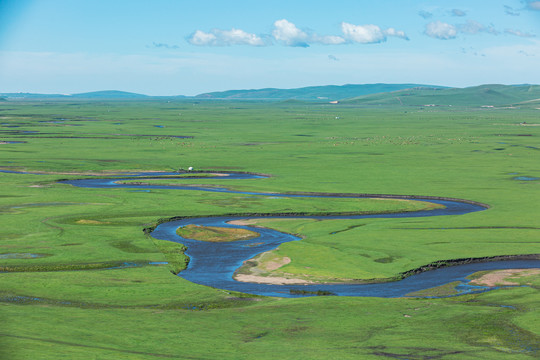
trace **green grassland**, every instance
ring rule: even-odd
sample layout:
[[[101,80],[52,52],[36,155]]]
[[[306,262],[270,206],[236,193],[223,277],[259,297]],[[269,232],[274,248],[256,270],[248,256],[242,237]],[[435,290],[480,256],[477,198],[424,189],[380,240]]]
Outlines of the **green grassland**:
[[[259,192],[312,192],[420,195],[461,198],[489,204],[489,210],[458,216],[394,219],[265,221],[264,226],[303,236],[302,240],[281,245],[274,255],[293,260],[278,270],[301,277],[360,279],[385,279],[434,261],[461,258],[540,253],[538,216],[540,199],[540,181],[515,180],[520,177],[540,178],[540,111],[531,106],[518,108],[428,108],[420,106],[373,107],[351,104],[343,105],[247,102],[139,101],[93,102],[73,101],[1,102],[0,107],[0,141],[25,141],[17,144],[0,143],[0,169],[44,173],[40,175],[0,173],[0,272],[0,358],[13,359],[222,359],[273,358],[296,359],[360,358],[517,359],[536,358],[539,352],[538,280],[526,280],[533,285],[442,299],[322,297],[291,299],[264,298],[204,287],[173,276],[187,263],[181,246],[149,238],[142,230],[170,217],[245,213],[400,211],[426,207],[423,202],[396,200],[280,198],[195,191],[78,188],[55,182],[60,179],[71,179],[129,171],[171,171],[192,166],[197,170],[266,173],[270,178],[239,181],[222,179],[151,180],[157,183],[203,184]]]

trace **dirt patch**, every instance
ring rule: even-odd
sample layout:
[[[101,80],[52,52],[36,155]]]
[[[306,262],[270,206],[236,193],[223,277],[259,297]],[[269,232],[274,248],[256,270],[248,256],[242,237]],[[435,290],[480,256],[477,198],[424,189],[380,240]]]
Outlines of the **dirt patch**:
[[[110,222],[105,222],[94,220],[82,219],[75,222],[78,224],[88,224],[93,225],[106,224],[110,224]]]
[[[240,274],[234,276],[235,280],[242,282],[247,282],[264,284],[285,285],[299,285],[312,284],[313,282],[305,280],[299,279],[279,277],[270,277],[254,275]]]
[[[484,275],[477,279],[471,280],[470,284],[487,286],[492,287],[502,285],[520,285],[516,282],[509,281],[509,279],[515,279],[521,277],[536,275],[540,275],[540,269],[536,268],[537,269],[515,269],[499,270],[488,273]]]
[[[229,221],[228,223],[233,225],[246,226],[253,225],[257,223],[258,219],[240,219],[242,220],[237,220]]]
[[[280,273],[275,275],[271,273],[292,262],[290,258],[285,256],[277,256],[272,250],[261,254],[249,260],[245,261],[243,266],[234,274],[233,278],[238,281],[243,282],[248,282],[266,284],[272,284],[283,285],[294,284],[301,285],[314,283],[313,281],[296,278],[292,274]]]
[[[271,271],[276,270],[285,265],[289,264],[291,261],[292,260],[288,257],[282,257],[284,258],[273,260],[275,261],[270,261],[264,264],[264,268],[267,270]]]

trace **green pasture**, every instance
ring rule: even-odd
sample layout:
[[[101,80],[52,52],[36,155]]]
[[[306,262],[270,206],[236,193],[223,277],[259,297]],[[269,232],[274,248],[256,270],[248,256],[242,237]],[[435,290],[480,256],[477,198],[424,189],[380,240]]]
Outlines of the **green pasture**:
[[[0,107],[0,170],[39,172],[43,175],[0,173],[0,358],[13,359],[231,359],[274,358],[295,359],[360,358],[519,359],[536,358],[539,353],[538,279],[527,280],[530,285],[477,294],[439,299],[396,299],[329,297],[281,299],[252,296],[199,286],[174,275],[187,264],[182,245],[155,240],[142,231],[169,217],[253,213],[328,213],[395,212],[426,208],[427,203],[392,199],[317,199],[152,189],[85,189],[57,183],[58,179],[72,179],[130,171],[174,171],[180,169],[253,172],[271,175],[266,179],[242,180],[183,179],[139,180],[144,183],[201,185],[268,193],[325,192],[440,196],[466,199],[490,205],[489,210],[458,216],[417,218],[342,220],[264,220],[263,225],[303,236],[301,241],[282,244],[274,254],[293,260],[276,271],[307,279],[389,279],[400,273],[439,260],[540,253],[539,234],[540,180],[516,180],[520,177],[540,179],[540,111],[535,109],[388,107],[316,104],[182,101],[70,102],[1,102]]]

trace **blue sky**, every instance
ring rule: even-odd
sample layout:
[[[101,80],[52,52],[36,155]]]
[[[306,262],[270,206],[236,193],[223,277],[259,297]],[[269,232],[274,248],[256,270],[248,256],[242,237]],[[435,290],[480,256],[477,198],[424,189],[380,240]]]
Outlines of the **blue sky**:
[[[327,84],[398,83],[417,83],[463,87],[489,83],[517,84],[522,83],[540,83],[540,0],[423,1],[401,0],[364,1],[360,0],[308,1],[298,0],[262,2],[251,1],[111,0],[0,0],[0,92],[72,93],[112,89],[155,95],[192,95],[212,91],[271,87],[288,88]]]

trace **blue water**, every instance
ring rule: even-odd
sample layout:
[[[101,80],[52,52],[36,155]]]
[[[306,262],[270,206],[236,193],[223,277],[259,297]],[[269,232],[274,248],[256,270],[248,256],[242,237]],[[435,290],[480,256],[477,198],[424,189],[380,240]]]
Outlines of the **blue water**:
[[[232,278],[235,271],[247,260],[260,253],[274,249],[284,242],[299,241],[298,237],[271,229],[257,228],[228,224],[229,221],[247,218],[246,217],[206,217],[186,219],[168,222],[158,226],[151,234],[154,238],[181,243],[187,246],[186,255],[190,256],[190,262],[186,270],[182,271],[179,276],[196,283],[221,289],[268,296],[297,297],[306,295],[291,294],[290,290],[317,291],[327,291],[337,295],[350,296],[401,297],[413,292],[439,286],[456,281],[462,282],[457,289],[460,293],[472,293],[490,290],[490,288],[468,285],[467,276],[478,271],[515,268],[540,268],[540,260],[499,261],[461,265],[443,268],[422,273],[408,277],[400,281],[374,284],[333,284],[311,285],[274,285],[239,282]],[[318,197],[325,198],[340,197],[335,195],[312,195],[265,193],[234,191],[223,188],[210,188],[185,186],[118,184],[119,181],[140,178],[144,180],[158,179],[163,176],[180,175],[173,172],[161,173],[130,173],[120,177],[101,179],[96,178],[60,181],[62,183],[87,188],[122,188],[143,190],[158,189],[217,192],[269,196],[277,198],[288,197]],[[297,218],[330,219],[394,218],[460,215],[486,210],[486,207],[459,200],[436,200],[432,198],[415,198],[415,200],[445,205],[442,209],[429,210],[392,214],[380,214],[349,216],[268,216],[272,218],[292,217]],[[176,235],[176,228],[190,224],[205,226],[232,227],[248,229],[261,234],[255,239],[233,242],[217,243],[186,239]],[[229,173],[225,176],[207,177],[203,179],[225,180],[230,179],[256,179],[264,176],[236,173]],[[377,197],[372,195],[346,195],[352,198]],[[124,266],[133,266],[133,264],[124,264]]]
[[[31,259],[43,257],[48,256],[43,254],[23,253],[3,253],[5,254],[0,254],[0,259]]]
[[[187,269],[178,275],[195,283],[228,290],[270,296],[292,297],[305,296],[289,294],[291,290],[319,291],[328,291],[338,295],[353,296],[402,297],[412,292],[443,285],[455,281],[461,281],[464,285],[457,290],[462,294],[479,292],[491,289],[464,284],[469,281],[465,278],[478,271],[513,268],[533,268],[540,267],[540,260],[528,260],[502,261],[461,265],[438,269],[411,276],[397,282],[373,284],[336,284],[314,285],[274,285],[247,283],[235,281],[232,277],[235,270],[241,266],[245,260],[249,259],[260,253],[274,249],[284,242],[301,240],[298,237],[270,229],[230,225],[227,221],[242,219],[242,217],[218,217],[214,218],[183,219],[159,225],[151,235],[158,239],[173,241],[184,244],[189,249],[185,252],[191,259]],[[191,224],[204,226],[237,227],[259,232],[261,236],[251,240],[223,243],[213,243],[182,238],[176,234],[176,228]],[[344,219],[374,217],[387,217],[383,215],[363,216],[345,217],[339,216],[323,217],[326,219]]]
[[[533,181],[540,180],[540,178],[536,177],[522,176],[517,176],[519,177],[515,177],[514,180],[525,181]]]

